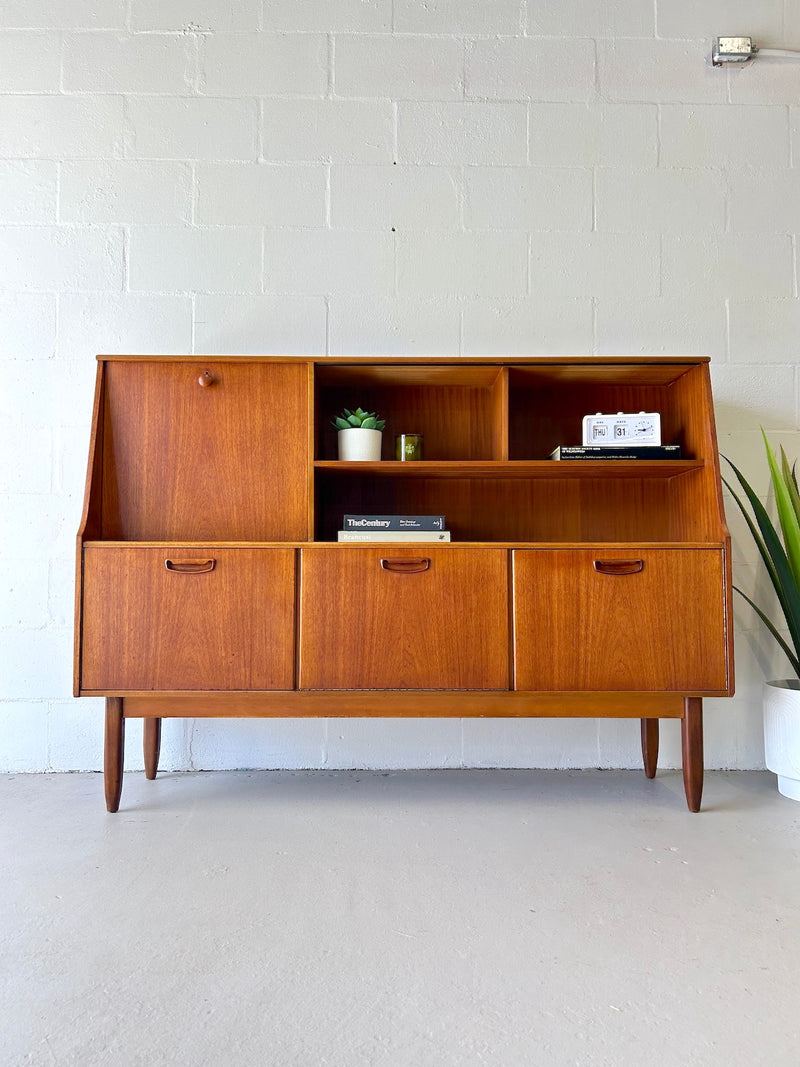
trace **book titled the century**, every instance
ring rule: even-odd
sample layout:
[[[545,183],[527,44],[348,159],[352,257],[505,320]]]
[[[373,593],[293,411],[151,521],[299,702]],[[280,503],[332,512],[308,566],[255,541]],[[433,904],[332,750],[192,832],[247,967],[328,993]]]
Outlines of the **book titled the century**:
[[[671,445],[615,446],[559,446],[553,450],[549,458],[555,460],[646,460],[681,459],[681,446],[676,444]]]
[[[343,527],[344,531],[355,530],[373,530],[400,531],[405,530],[414,531],[441,531],[445,529],[445,517],[441,515],[343,515]]]
[[[340,530],[337,536],[339,542],[450,542],[451,538],[450,531],[390,530]]]

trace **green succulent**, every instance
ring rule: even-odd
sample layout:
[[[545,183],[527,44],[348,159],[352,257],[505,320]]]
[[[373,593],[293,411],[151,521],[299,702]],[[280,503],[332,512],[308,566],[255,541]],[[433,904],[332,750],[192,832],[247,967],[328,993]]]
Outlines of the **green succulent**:
[[[383,430],[386,421],[379,418],[375,412],[367,413],[359,407],[353,412],[346,408],[332,421],[332,425],[338,430],[343,430],[353,428]]]

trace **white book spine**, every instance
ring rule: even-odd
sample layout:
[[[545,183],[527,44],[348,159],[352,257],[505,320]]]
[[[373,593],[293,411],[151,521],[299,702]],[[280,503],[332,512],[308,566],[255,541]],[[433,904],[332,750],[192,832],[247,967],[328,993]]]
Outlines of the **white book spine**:
[[[342,530],[338,532],[338,542],[419,542],[436,543],[451,542],[450,531],[363,531]]]

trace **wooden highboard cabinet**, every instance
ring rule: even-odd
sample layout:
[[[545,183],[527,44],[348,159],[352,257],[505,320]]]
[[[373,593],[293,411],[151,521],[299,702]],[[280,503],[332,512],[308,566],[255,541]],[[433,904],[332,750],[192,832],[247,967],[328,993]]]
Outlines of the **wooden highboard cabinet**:
[[[146,774],[157,775],[161,718],[220,716],[596,716],[640,719],[645,773],[656,775],[659,718],[680,719],[687,804],[699,811],[703,781],[702,698],[733,693],[730,539],[724,518],[707,358],[703,357],[166,357],[99,356],[86,491],[77,549],[75,694],[106,697],[105,778],[107,809],[120,806],[125,719],[143,717]],[[579,445],[584,414],[659,411],[664,442],[680,444],[682,459],[557,461],[547,458],[557,445]],[[452,543],[338,543],[337,533],[344,514],[445,514]],[[339,462],[332,415],[354,405],[377,410],[387,419],[381,462]],[[394,433],[423,433],[426,459],[407,463],[393,459]]]

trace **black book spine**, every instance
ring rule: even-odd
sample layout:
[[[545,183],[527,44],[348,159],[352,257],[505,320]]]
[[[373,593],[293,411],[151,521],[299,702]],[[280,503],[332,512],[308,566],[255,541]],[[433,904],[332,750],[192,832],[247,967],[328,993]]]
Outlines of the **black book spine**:
[[[563,460],[589,460],[593,459],[620,460],[643,459],[641,460],[681,459],[681,449],[679,445],[645,446],[625,446],[614,447],[592,446],[560,446],[551,453],[551,458]]]
[[[402,530],[441,531],[445,529],[445,517],[441,515],[343,515],[343,530],[377,530],[393,531]]]

